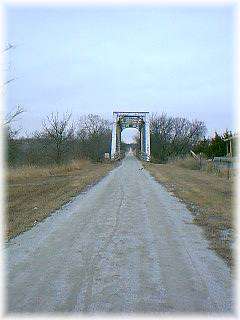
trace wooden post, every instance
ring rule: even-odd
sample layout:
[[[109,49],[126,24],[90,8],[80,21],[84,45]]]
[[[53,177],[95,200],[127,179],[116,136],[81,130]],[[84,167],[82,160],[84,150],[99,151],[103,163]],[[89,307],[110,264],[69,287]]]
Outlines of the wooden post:
[[[227,168],[228,168],[227,173],[228,181],[230,178],[230,169],[231,165],[230,161],[228,161]]]

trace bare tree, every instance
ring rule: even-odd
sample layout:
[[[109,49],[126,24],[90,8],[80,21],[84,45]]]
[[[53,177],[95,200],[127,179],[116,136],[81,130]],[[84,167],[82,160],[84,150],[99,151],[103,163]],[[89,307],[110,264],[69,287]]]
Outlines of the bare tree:
[[[157,115],[159,114],[153,114],[151,118],[150,126],[151,132],[151,149],[152,155],[155,160],[165,161],[172,157],[178,156],[182,156],[188,153],[193,147],[204,135],[206,131],[206,127],[203,122],[198,120],[190,121],[188,119],[179,117],[172,117],[165,114]]]
[[[26,111],[19,105],[6,115],[4,123],[4,127],[7,132],[8,139],[12,140],[13,139],[16,137],[20,130],[20,128],[17,129],[12,126],[18,116],[22,114],[22,113]]]
[[[77,136],[79,140],[79,146],[81,150],[82,155],[86,157],[90,158],[95,161],[100,161],[102,158],[104,153],[109,151],[111,138],[111,134],[110,123],[108,120],[104,119],[98,115],[89,114],[83,116],[79,119],[78,124]]]
[[[17,105],[16,108],[7,114],[6,117],[4,124],[4,125],[8,125],[14,121],[16,117],[17,117],[24,112],[24,109],[19,105]]]
[[[93,114],[88,114],[90,115],[85,115],[81,117],[80,116],[79,123],[78,121],[80,131],[83,131],[86,138],[94,135],[98,135],[102,133],[105,133],[109,128],[110,124],[107,120],[102,118],[101,116]]]
[[[17,119],[24,111],[22,107],[18,105],[12,111],[7,114],[4,121],[3,126],[4,133],[7,141],[7,149],[6,147],[7,155],[7,159],[9,164],[13,164],[16,159],[18,158],[19,154],[19,146],[18,142],[16,138],[20,130],[20,128],[15,128],[14,129],[13,124]]]
[[[5,52],[11,49],[15,49],[16,47],[16,45],[9,43],[7,45],[2,52]]]
[[[8,51],[16,48],[16,45],[9,43],[7,45],[2,52],[3,53],[7,52],[8,54]],[[16,79],[16,77],[13,77],[7,80],[3,83],[3,87],[5,86]]]
[[[52,112],[50,116],[47,116],[46,120],[43,121],[43,132],[41,133],[41,137],[47,139],[52,145],[54,149],[54,157],[56,162],[59,163],[63,160],[63,156],[66,150],[67,144],[67,142],[71,140],[74,136],[74,128],[73,124],[70,120],[71,118],[71,114],[65,113],[60,119],[58,112],[57,113],[53,113]]]

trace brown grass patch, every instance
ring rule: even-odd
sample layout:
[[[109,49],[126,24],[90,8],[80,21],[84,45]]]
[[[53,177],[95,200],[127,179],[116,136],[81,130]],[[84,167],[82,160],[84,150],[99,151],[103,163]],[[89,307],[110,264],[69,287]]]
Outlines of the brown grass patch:
[[[42,167],[44,168],[30,166],[14,169],[10,169],[7,173],[7,183],[6,187],[8,204],[6,212],[7,216],[7,221],[6,234],[7,238],[11,238],[24,231],[30,228],[35,224],[48,216],[54,211],[69,201],[88,186],[98,181],[114,167],[113,163],[95,164],[85,160],[73,161],[69,164],[58,166]]]
[[[183,159],[175,159],[171,162],[168,162],[178,167],[194,170],[200,170],[208,172],[218,176],[218,177],[222,177],[228,179],[234,178],[236,171],[234,168],[230,167],[228,168],[225,162],[225,165],[221,164],[214,163],[213,161],[203,158],[202,157],[200,161],[193,158],[193,157],[190,156]]]
[[[143,163],[144,167],[161,183],[170,191],[185,202],[188,208],[194,214],[194,223],[203,226],[205,233],[211,244],[211,248],[215,250],[221,256],[231,265],[232,263],[233,223],[233,187],[234,181],[218,176],[209,173],[205,171],[187,169],[173,164],[161,164]]]

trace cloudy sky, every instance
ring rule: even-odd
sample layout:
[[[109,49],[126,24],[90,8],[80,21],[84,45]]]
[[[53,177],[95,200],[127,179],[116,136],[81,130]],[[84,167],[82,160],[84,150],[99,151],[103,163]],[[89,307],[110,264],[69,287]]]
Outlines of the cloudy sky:
[[[233,17],[234,11],[232,6],[192,6],[157,6],[153,7],[147,6],[82,7],[16,6],[7,5],[5,9],[6,15],[6,30],[5,41],[16,45],[16,48],[8,51],[6,57],[6,78],[17,77],[7,87],[6,102],[7,110],[12,110],[18,103],[25,108],[26,112],[17,123],[23,128],[22,132],[31,132],[40,128],[42,120],[45,116],[53,111],[71,111],[76,119],[82,113],[99,113],[110,119],[113,111],[136,111],[165,112],[170,115],[182,116],[205,121],[210,136],[216,130],[222,131],[226,128],[233,129],[233,56],[234,38]]]

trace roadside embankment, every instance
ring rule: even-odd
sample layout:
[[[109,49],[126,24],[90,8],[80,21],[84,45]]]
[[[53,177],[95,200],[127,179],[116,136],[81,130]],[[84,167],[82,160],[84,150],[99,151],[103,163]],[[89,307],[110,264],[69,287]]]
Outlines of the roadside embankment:
[[[7,238],[11,238],[24,231],[30,228],[38,222],[42,220],[66,203],[87,187],[97,182],[111,170],[116,166],[112,163],[94,164],[86,160],[77,160],[65,165],[45,167],[36,167],[26,166],[19,168],[12,168],[8,170],[6,178],[6,228],[6,234]]]
[[[168,164],[163,164],[143,163],[144,167],[162,184],[172,193],[185,203],[194,216],[193,222],[203,227],[206,235],[210,242],[210,248],[215,250],[221,256],[232,266],[233,252],[232,254],[233,240],[234,206],[234,179],[229,180],[224,177],[214,175],[205,171],[189,169],[181,167],[174,163]]]

